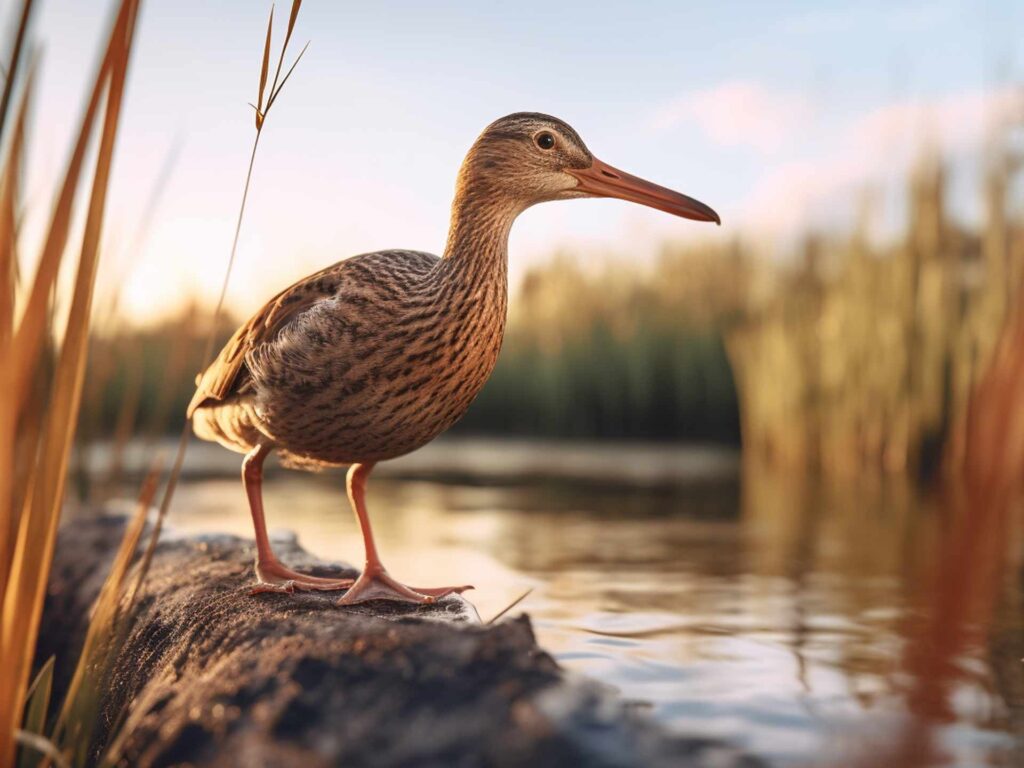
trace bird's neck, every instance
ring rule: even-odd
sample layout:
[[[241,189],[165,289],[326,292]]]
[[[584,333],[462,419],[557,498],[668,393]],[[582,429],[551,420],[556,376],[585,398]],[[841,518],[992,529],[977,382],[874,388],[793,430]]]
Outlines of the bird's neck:
[[[489,293],[500,292],[503,298],[507,290],[508,239],[512,224],[519,212],[516,207],[494,201],[497,196],[473,194],[460,190],[453,204],[451,223],[442,261],[440,266],[447,280],[456,286],[473,294],[483,290]]]

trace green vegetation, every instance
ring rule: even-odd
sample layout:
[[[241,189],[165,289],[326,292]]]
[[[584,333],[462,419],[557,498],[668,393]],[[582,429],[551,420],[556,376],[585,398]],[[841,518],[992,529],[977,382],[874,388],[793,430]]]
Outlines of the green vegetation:
[[[580,261],[564,255],[530,273],[512,300],[508,332],[502,354],[491,380],[456,430],[462,432],[582,438],[634,438],[739,443],[739,429],[735,391],[718,321],[736,309],[743,268],[733,255],[708,249],[667,249],[652,269],[639,273],[613,261],[599,269],[586,269]]]

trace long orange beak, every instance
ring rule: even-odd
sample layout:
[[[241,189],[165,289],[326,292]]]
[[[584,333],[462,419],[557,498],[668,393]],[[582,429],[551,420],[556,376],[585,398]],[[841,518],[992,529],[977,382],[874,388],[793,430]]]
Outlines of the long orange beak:
[[[585,169],[571,169],[567,171],[578,180],[577,190],[595,196],[617,198],[637,203],[692,220],[714,222],[720,225],[720,217],[712,208],[694,199],[622,171],[594,158],[592,165]]]

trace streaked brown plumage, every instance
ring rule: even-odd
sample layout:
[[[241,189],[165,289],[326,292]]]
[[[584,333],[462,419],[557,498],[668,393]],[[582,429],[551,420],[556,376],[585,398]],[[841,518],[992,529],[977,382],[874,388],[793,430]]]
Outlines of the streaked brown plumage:
[[[374,463],[416,450],[442,433],[463,415],[492,372],[503,338],[507,299],[507,242],[511,225],[520,212],[537,202],[587,196],[618,196],[698,220],[717,221],[717,215],[703,204],[617,171],[595,159],[572,128],[553,117],[519,112],[496,121],[475,141],[459,173],[449,235],[443,257],[407,250],[383,251],[352,257],[302,279],[273,298],[234,334],[212,365],[201,375],[189,411],[197,435],[247,455],[242,473],[252,508],[257,537],[257,573],[263,590],[348,589],[342,604],[377,598],[424,601],[469,587],[411,590],[388,577],[377,556],[362,497],[365,480]],[[363,530],[368,562],[358,582],[318,579],[288,570],[275,559],[267,541],[260,494],[261,462],[273,450],[292,466],[352,465],[348,478],[349,494]]]

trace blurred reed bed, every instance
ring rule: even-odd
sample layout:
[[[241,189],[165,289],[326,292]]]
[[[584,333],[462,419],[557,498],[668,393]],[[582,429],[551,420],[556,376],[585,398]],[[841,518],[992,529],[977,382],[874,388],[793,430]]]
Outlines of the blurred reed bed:
[[[853,765],[931,765],[945,762],[944,746],[936,731],[957,715],[956,684],[970,676],[962,658],[982,647],[995,671],[991,685],[1003,706],[989,714],[992,720],[1004,719],[1003,727],[1011,734],[1021,734],[1024,678],[1019,648],[1007,641],[993,641],[992,626],[1012,627],[1009,637],[1024,637],[1024,611],[1011,585],[1022,572],[1022,549],[1012,521],[1024,512],[1024,303],[1024,287],[1020,281],[1020,236],[1015,231],[1016,251],[1006,249],[1001,229],[989,230],[981,254],[999,259],[985,264],[1008,282],[977,295],[978,313],[997,311],[1004,316],[994,340],[982,334],[991,329],[985,324],[960,330],[971,343],[986,345],[979,353],[987,358],[950,416],[938,497],[940,515],[932,517],[933,545],[926,548],[919,585],[911,597],[912,610],[908,615],[908,639],[899,662],[909,717],[900,728],[874,742]],[[1002,173],[989,186],[990,200],[1005,201]],[[990,211],[989,223],[1007,221]],[[992,315],[983,315],[984,323],[996,321]],[[1020,756],[1019,742],[1013,753]]]
[[[70,452],[82,396],[93,293],[99,258],[107,191],[138,8],[138,0],[122,0],[119,7],[38,256],[31,281],[21,285],[23,268],[19,265],[20,177],[28,134],[28,109],[33,87],[32,71],[24,69],[26,38],[33,2],[25,0],[21,9],[0,107],[0,137],[5,143],[0,200],[0,281],[4,298],[0,306],[0,460],[0,650],[5,672],[0,678],[0,765],[13,765],[17,740],[25,744],[20,765],[36,765],[42,749],[48,763],[80,764],[90,737],[81,727],[66,729],[63,716],[52,730],[46,726],[53,664],[43,664],[26,707],[35,645],[62,504]],[[84,697],[94,696],[99,682],[92,652],[82,653],[77,687],[64,701],[65,711],[82,711]],[[98,609],[90,631],[100,648],[113,636],[115,612]],[[58,290],[58,279],[68,249],[78,249],[78,261],[70,293]],[[6,109],[20,91],[20,105],[10,136],[6,136]],[[72,241],[73,221],[80,210],[83,214],[80,242]],[[122,553],[130,561],[138,537],[125,539]],[[63,327],[58,327],[54,309],[59,303],[67,312]],[[140,535],[144,514],[138,514],[134,526]],[[90,177],[85,164],[90,156],[95,164]],[[116,573],[107,585],[117,592]],[[81,201],[82,187],[88,188],[88,200]]]
[[[149,455],[158,440],[181,426],[184,412],[194,387],[195,374],[206,365],[205,351],[212,323],[196,305],[190,303],[176,316],[149,327],[140,328],[126,324],[122,317],[115,318],[103,332],[94,334],[90,340],[90,356],[87,374],[86,405],[83,409],[78,432],[75,474],[79,498],[100,503],[123,490],[123,469],[126,450],[142,448]],[[111,446],[109,456],[102,466],[89,466],[87,446],[103,440]],[[233,318],[218,318],[214,336],[225,339],[236,326]]]
[[[729,354],[737,379],[746,458],[782,468],[849,476],[896,473],[928,478],[936,471],[966,425],[963,416],[971,393],[990,366],[993,350],[1015,304],[1024,272],[1024,229],[1012,213],[1011,190],[1022,159],[1013,152],[1013,140],[1021,125],[1005,124],[990,143],[983,185],[984,224],[976,232],[963,227],[949,214],[949,170],[939,157],[922,160],[906,187],[908,224],[901,238],[885,246],[871,246],[866,225],[845,237],[807,237],[794,269],[782,275],[773,298],[749,309],[727,334]],[[1024,408],[1019,390],[1005,405]],[[963,453],[949,460],[964,461]]]
[[[506,341],[493,376],[456,431],[553,437],[666,439],[739,443],[739,428],[734,384],[721,336],[721,324],[741,309],[749,276],[748,262],[735,247],[666,247],[652,268],[639,271],[618,259],[596,266],[564,254],[529,273],[511,302]]]

